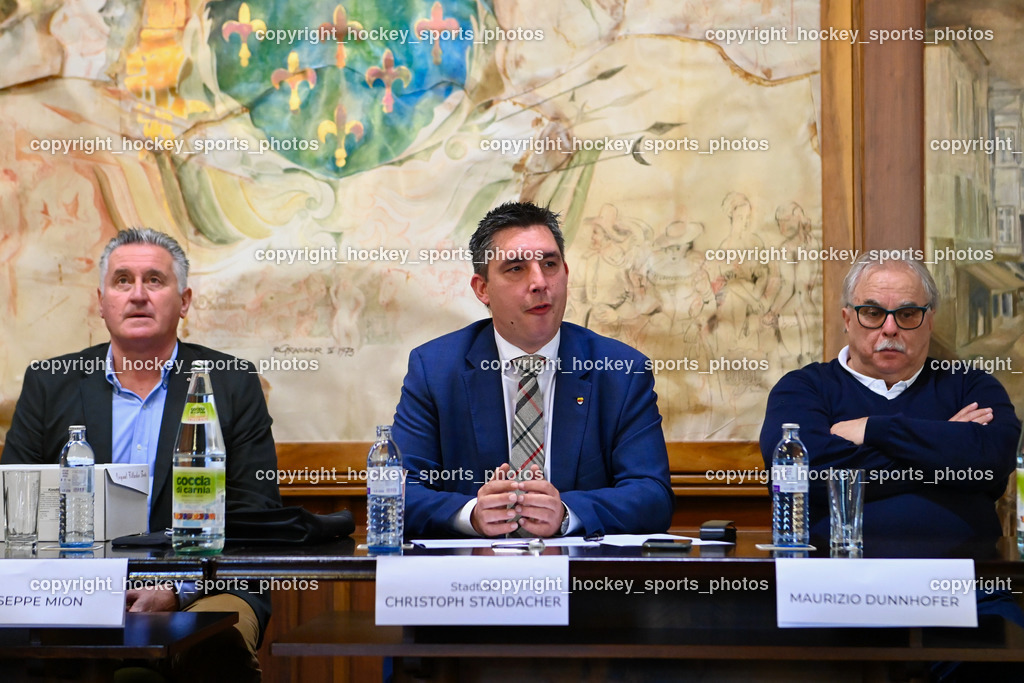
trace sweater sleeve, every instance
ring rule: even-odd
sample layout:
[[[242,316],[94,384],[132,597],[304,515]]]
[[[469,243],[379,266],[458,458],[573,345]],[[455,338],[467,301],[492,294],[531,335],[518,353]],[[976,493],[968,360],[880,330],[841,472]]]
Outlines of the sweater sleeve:
[[[987,425],[947,421],[952,414],[931,419],[901,415],[868,415],[864,444],[859,446],[829,432],[833,423],[854,418],[850,415],[838,416],[841,412],[835,407],[842,399],[839,387],[830,387],[820,374],[805,368],[786,375],[771,392],[760,442],[766,467],[770,467],[772,452],[780,436],[782,422],[799,422],[801,439],[809,451],[811,469],[820,471],[830,468],[859,468],[867,470],[868,481],[887,486],[869,486],[868,497],[872,498],[933,484],[965,491],[983,491],[995,499],[1003,492],[1006,480],[1015,463],[1014,449],[1021,426],[1006,393],[997,380],[982,372],[975,372],[964,378],[962,407],[974,401],[993,409],[994,419]]]
[[[1006,391],[996,379],[981,371],[972,371],[964,380],[964,395],[961,408],[973,402],[993,409],[993,420],[987,424],[968,422],[951,422],[947,419],[923,419],[899,415],[869,417],[865,433],[865,445],[885,450],[895,458],[924,471],[926,481],[963,490],[982,490],[997,498],[1003,492],[1008,475],[1015,468],[1015,449],[1021,426]]]
[[[834,397],[829,395],[818,374],[806,368],[786,374],[770,392],[760,439],[761,449],[766,468],[770,468],[774,449],[781,436],[781,425],[788,422],[799,423],[800,437],[809,452],[811,469],[819,471],[831,468],[856,468],[870,470],[888,470],[900,464],[884,450],[871,445],[858,446],[843,438],[830,433],[832,425],[837,421],[833,407]]]

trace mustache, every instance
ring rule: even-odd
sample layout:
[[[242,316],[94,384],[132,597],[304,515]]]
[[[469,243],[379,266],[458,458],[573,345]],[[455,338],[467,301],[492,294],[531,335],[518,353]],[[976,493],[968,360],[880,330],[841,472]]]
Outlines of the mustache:
[[[889,350],[893,350],[904,353],[906,352],[906,347],[902,342],[892,339],[883,339],[875,346],[874,351],[877,352]]]

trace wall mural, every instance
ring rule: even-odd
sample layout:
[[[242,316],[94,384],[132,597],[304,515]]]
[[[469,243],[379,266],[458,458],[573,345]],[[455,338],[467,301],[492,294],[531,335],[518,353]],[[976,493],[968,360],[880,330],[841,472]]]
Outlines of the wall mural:
[[[943,354],[960,362],[951,368],[976,368],[995,374],[1018,407],[1024,403],[1024,269],[1024,99],[1024,23],[1019,3],[1008,0],[963,3],[946,0],[930,0],[927,5],[928,34],[925,49],[926,244],[924,258],[935,276],[944,304],[936,313],[935,338]]]
[[[487,315],[468,287],[471,267],[465,247],[478,219],[501,200],[526,199],[551,206],[563,215],[571,274],[567,319],[637,346],[652,359],[669,440],[755,440],[768,391],[784,372],[821,357],[821,276],[820,45],[797,30],[819,26],[820,3],[808,0],[491,1],[365,0],[299,2],[184,0],[42,0],[30,3],[0,3],[0,136],[0,307],[0,431],[6,430],[28,363],[107,340],[95,297],[99,250],[118,228],[143,225],[167,231],[184,244],[193,265],[194,305],[180,332],[182,338],[235,353],[258,364],[279,441],[368,440],[376,424],[391,420],[410,348]]]

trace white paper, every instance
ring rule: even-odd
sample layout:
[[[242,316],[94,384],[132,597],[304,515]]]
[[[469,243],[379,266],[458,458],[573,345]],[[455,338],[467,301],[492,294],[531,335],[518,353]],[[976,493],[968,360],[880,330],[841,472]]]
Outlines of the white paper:
[[[733,545],[732,543],[721,541],[709,541],[691,537],[661,533],[656,534],[618,534],[606,536],[601,542],[602,544],[620,547],[635,546],[642,546],[645,541],[652,539],[658,540],[669,539],[688,539],[692,541],[692,545],[696,546],[705,545]]]
[[[901,627],[946,626],[977,627],[974,562],[969,559],[873,559],[779,558],[775,560],[778,627]]]
[[[7,559],[0,562],[0,625],[20,627],[48,626],[57,627],[123,627],[125,616],[125,590],[128,559],[62,559],[53,560],[33,559]]]
[[[495,543],[512,542],[528,543],[531,539],[527,537],[519,538],[513,537],[511,538],[469,538],[447,539],[418,539],[412,541],[413,545],[428,549],[463,548],[491,548]],[[596,546],[600,543],[596,541],[587,541],[580,537],[559,537],[541,539],[546,547]]]
[[[662,533],[654,534],[615,534],[606,536],[599,540],[586,540],[582,537],[576,536],[549,538],[542,539],[546,547],[570,547],[606,545],[618,547],[641,546],[648,539],[682,539],[689,538],[694,546],[705,545],[734,545],[724,541],[707,541],[696,538]],[[528,542],[530,538],[460,538],[458,539],[417,539],[412,541],[413,545],[428,549],[463,548],[491,548],[495,542],[516,541]]]
[[[412,556],[383,556],[377,558],[376,577],[376,624],[384,625],[567,625],[569,594],[568,557],[563,555],[548,556],[436,557]]]

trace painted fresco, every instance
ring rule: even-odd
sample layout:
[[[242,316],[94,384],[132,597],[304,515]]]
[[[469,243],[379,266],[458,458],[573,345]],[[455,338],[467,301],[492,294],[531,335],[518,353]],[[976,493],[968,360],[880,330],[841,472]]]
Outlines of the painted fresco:
[[[1024,72],[1024,14],[1018,2],[999,0],[961,2],[930,0],[927,6],[928,39],[925,46],[926,259],[936,279],[943,303],[937,312],[934,339],[939,354],[960,360],[959,367],[972,367],[993,373],[1003,384],[1016,406],[1024,404],[1024,223]]]
[[[9,424],[25,365],[107,339],[96,303],[97,258],[117,228],[145,225],[174,234],[190,254],[195,301],[180,336],[251,359],[259,367],[279,441],[368,440],[376,424],[391,421],[410,348],[488,314],[469,289],[468,236],[487,209],[512,198],[550,204],[564,219],[571,279],[567,319],[637,346],[652,359],[669,440],[756,440],[768,391],[784,372],[821,358],[821,200],[819,43],[797,39],[796,27],[818,27],[819,2],[795,0],[498,1],[487,0],[302,2],[173,0],[0,3],[0,269],[0,431]]]

